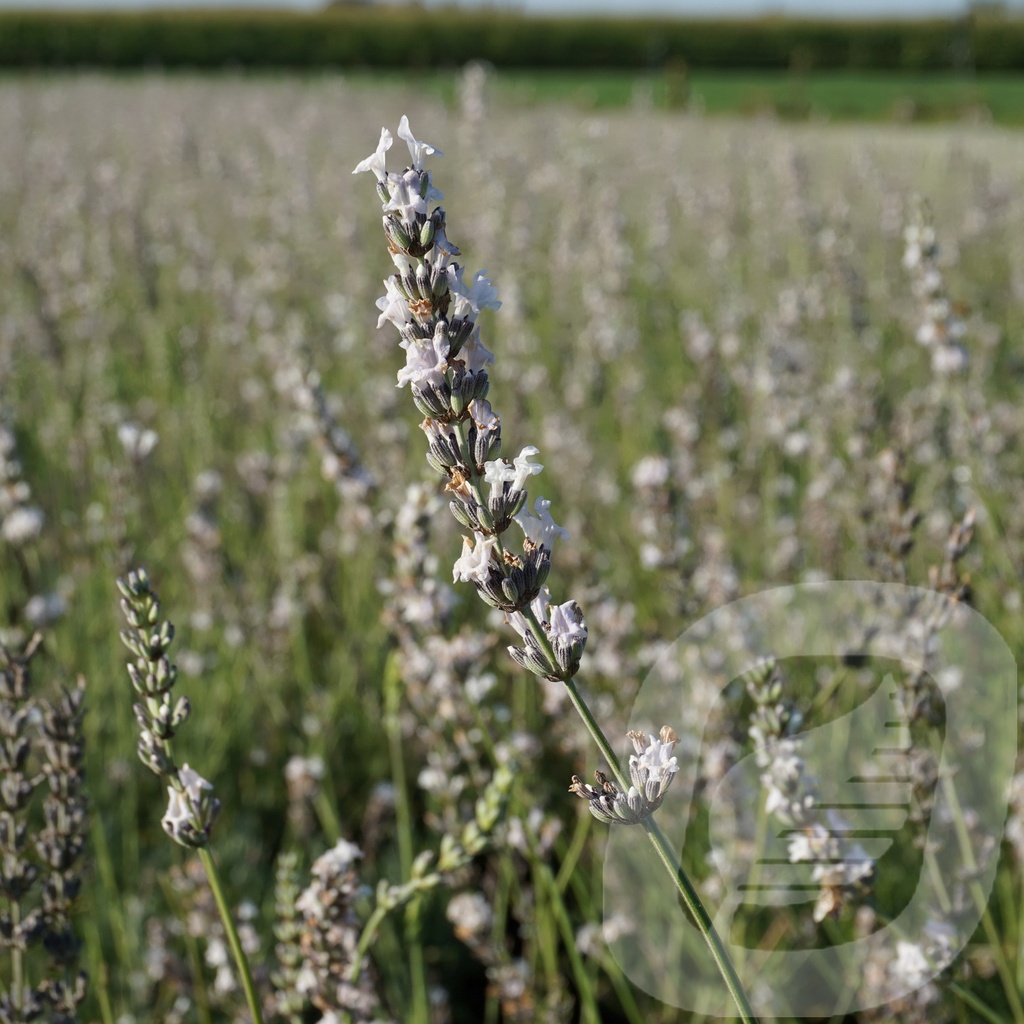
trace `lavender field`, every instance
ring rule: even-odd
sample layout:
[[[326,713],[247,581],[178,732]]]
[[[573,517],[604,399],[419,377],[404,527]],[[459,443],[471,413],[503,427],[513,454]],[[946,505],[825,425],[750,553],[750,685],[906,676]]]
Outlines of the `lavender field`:
[[[940,792],[968,770],[939,758],[948,727],[943,695],[965,686],[995,718],[1018,720],[974,679],[935,681],[928,661],[943,625],[918,610],[901,625],[906,661],[851,656],[766,662],[763,642],[736,679],[703,647],[676,719],[636,724],[629,710],[651,668],[686,628],[736,599],[788,584],[857,579],[922,587],[977,609],[1020,659],[1024,542],[1024,134],[983,126],[852,126],[703,118],[636,107],[603,115],[497,99],[481,69],[466,70],[452,107],[412,90],[332,79],[44,78],[0,82],[0,535],[0,763],[3,769],[0,1021],[215,1022],[253,1020],[195,848],[168,792],[161,734],[174,709],[174,757],[213,784],[209,839],[265,1021],[642,1022],[703,1021],[713,1006],[665,1003],[636,985],[608,945],[652,927],[642,916],[602,911],[607,836],[636,832],[604,759],[573,705],[578,693],[620,756],[662,759],[661,789],[637,817],[668,816],[684,782],[694,794],[682,863],[713,914],[737,883],[714,852],[715,793],[751,753],[757,838],[788,828],[788,858],[814,868],[803,903],[741,906],[731,921],[731,943],[755,951],[841,946],[896,919],[922,875],[939,881],[941,910],[965,909],[969,935],[934,920],[864,969],[859,990],[802,1015],[840,1021],[1024,1021],[1024,771],[973,797],[961,787],[948,835],[965,865],[950,874],[929,829]],[[420,379],[394,328],[421,322],[389,275],[417,261],[390,260],[373,173],[351,174],[402,116],[444,156],[420,151],[448,220],[403,249],[455,266],[425,304],[465,324],[467,373],[485,373],[507,465],[481,440],[468,482],[454,457],[431,469],[446,441],[410,392]],[[816,802],[813,765],[800,736],[864,705],[888,678],[901,721],[913,807],[886,853],[868,856]],[[477,600],[488,565],[523,566],[448,511],[485,467],[513,536],[542,563],[552,597]],[[177,664],[175,697],[132,689],[121,597],[142,614],[135,653],[144,665]],[[519,607],[537,608],[555,670],[545,673]],[[983,803],[1008,815],[1004,834],[970,843]],[[469,435],[498,434],[476,393]],[[386,169],[399,172],[418,157],[396,137]],[[535,464],[527,513],[510,506]],[[155,608],[132,570],[143,565],[161,604]],[[175,624],[174,641],[146,639],[164,619]]]

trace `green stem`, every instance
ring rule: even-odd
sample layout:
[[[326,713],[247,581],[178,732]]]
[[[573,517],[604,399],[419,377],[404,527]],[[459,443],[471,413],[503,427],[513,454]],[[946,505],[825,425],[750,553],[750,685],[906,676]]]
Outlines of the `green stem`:
[[[200,1024],[212,1024],[212,1019],[209,1002],[209,995],[204,984],[203,962],[198,940],[187,928],[185,934],[186,953],[193,982],[195,996],[197,1017]]]
[[[204,984],[203,962],[198,939],[189,929],[185,929],[184,940],[188,965],[192,980],[197,1016],[199,1024],[211,1024],[211,1015],[209,1003],[209,996]],[[158,881],[165,900],[172,908],[177,917],[184,919],[186,913],[186,908],[180,892],[176,890],[168,877],[164,876]]]
[[[422,939],[422,903],[420,897],[415,897],[405,909],[406,939],[409,949],[409,965],[411,977],[413,1010],[411,1020],[417,1024],[426,1024],[429,1020],[429,998],[427,986],[425,960]]]
[[[587,920],[594,920],[595,914],[590,891],[580,871],[572,870],[566,871],[566,865],[571,861],[575,868],[573,849],[580,838],[589,835],[591,823],[596,821],[588,811],[579,816],[583,826],[578,827],[568,852],[564,854],[562,864],[555,882],[558,892],[564,894],[566,887],[570,887]],[[599,955],[600,966],[611,982],[629,1024],[645,1024],[645,1018],[638,1007],[631,988],[625,978],[621,967],[605,948]]]
[[[572,840],[563,856],[556,880],[556,886],[560,894],[564,893],[572,878],[586,841],[591,829],[591,824],[595,819],[589,814],[579,816]]]
[[[397,652],[392,652],[388,659],[384,672],[385,727],[388,738],[390,759],[395,798],[398,847],[403,883],[411,878],[414,855],[413,846],[413,824],[406,778],[400,720],[401,680]],[[427,989],[425,964],[422,944],[419,900],[412,900],[405,909],[406,930],[412,999],[411,1021],[424,1024],[429,1019],[429,999]]]
[[[986,896],[974,875],[977,869],[977,864],[953,779],[948,773],[942,780],[943,790],[953,810],[953,822],[968,878],[967,886],[977,908],[981,913],[981,922],[987,939],[991,947],[997,970],[1016,1024],[1024,1024],[1024,1012],[1014,976],[1007,961],[1001,938],[991,916]]]
[[[240,977],[253,1024],[264,1024],[247,958],[242,947],[230,910],[223,892],[214,859],[209,849],[204,847],[197,850],[204,867]]]
[[[21,1011],[22,1005],[24,980],[23,969],[24,968],[22,951],[16,946],[11,946],[11,1005],[17,1011]],[[10,906],[10,917],[13,930],[16,932],[21,920],[19,900],[12,900]]]
[[[983,1019],[993,1024],[1005,1024],[1004,1018],[985,1004],[969,990],[957,982],[949,982],[949,990]]]
[[[352,962],[346,974],[347,980],[354,984],[359,978],[362,962],[374,940],[381,925],[387,915],[388,911],[384,906],[377,905],[363,926]]]
[[[580,996],[582,1021],[600,1023],[600,1015],[592,982],[576,944],[576,937],[551,869],[544,861],[537,857],[536,862],[537,873],[547,891],[548,900],[560,932],[563,944],[567,952]],[[535,857],[537,851],[531,851]]]
[[[763,869],[763,857],[767,838],[769,818],[766,799],[762,796],[758,802],[758,807],[751,865],[746,882],[746,892],[756,893],[760,887]],[[748,950],[742,949],[738,959],[740,970],[745,966]]]
[[[714,927],[711,917],[700,899],[699,895],[680,864],[659,825],[650,817],[643,824],[656,853],[670,875],[680,895],[707,944],[712,957],[745,1024],[754,1024],[757,1019],[725,946]],[[621,788],[627,792],[631,784],[620,766],[617,756],[578,690],[573,679],[564,681],[569,697]]]
[[[98,976],[98,982],[95,989],[97,999],[103,1024],[114,1024],[115,1019],[110,999],[109,984],[109,975],[106,963],[102,964]]]
[[[550,887],[543,870],[544,866],[537,857],[535,849],[531,848],[530,855],[532,874],[532,883],[536,896],[538,908],[533,927],[536,938],[534,949],[543,966],[546,987],[549,992],[557,992],[561,985],[561,976],[558,953],[558,932],[560,925],[553,904],[547,912],[543,900],[551,901]],[[584,1007],[588,1007],[591,1001],[589,992],[580,987],[580,993]],[[584,1018],[592,1017],[584,1009]],[[571,948],[566,944],[567,951]]]
[[[1017,917],[1018,927],[1016,961],[1016,976],[1018,989],[1024,988],[1024,875],[1020,880],[1020,891]]]
[[[517,885],[518,873],[507,852],[499,861],[493,904],[494,909],[490,942],[492,950],[503,950],[505,941],[505,925],[513,899],[513,890]],[[485,991],[485,1001],[483,1024],[498,1024],[500,1017],[500,999],[497,987],[488,985]]]

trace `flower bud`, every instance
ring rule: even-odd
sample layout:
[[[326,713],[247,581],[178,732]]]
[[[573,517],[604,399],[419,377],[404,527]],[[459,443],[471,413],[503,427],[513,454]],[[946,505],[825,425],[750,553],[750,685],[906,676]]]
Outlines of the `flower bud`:
[[[432,384],[422,384],[412,383],[411,388],[413,399],[419,411],[429,418],[450,418],[450,389],[446,386],[436,386]]]
[[[432,450],[428,450],[426,457],[429,466],[436,472],[444,476],[448,475],[449,467],[440,459],[436,457]]]
[[[398,221],[388,218],[385,222],[385,233],[389,243],[392,247],[400,252],[407,253],[412,248],[413,242],[411,238]]]
[[[521,599],[521,590],[520,581],[516,579],[514,575],[503,578],[501,585],[502,591],[510,605],[518,606]]]
[[[411,868],[411,878],[421,878],[427,874],[433,861],[434,853],[430,850],[423,850],[415,859]]]
[[[471,530],[475,530],[476,526],[473,518],[470,514],[464,503],[458,500],[453,500],[449,503],[449,507],[453,515],[460,524]]]
[[[171,721],[174,728],[177,729],[187,720],[190,715],[191,709],[190,702],[187,696],[183,696],[177,701]]]

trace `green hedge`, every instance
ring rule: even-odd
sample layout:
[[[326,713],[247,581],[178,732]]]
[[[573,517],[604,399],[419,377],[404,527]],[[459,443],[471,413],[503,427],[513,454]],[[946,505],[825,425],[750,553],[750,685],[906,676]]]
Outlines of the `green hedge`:
[[[310,14],[275,11],[211,11],[96,13],[0,11],[0,68],[171,68],[392,69],[457,67],[472,59],[484,59],[503,69],[650,69],[681,60],[694,69],[776,70],[801,69],[936,71],[970,67],[980,71],[1024,71],[1024,19],[969,20],[817,21],[774,18],[720,21],[643,18],[540,18],[493,12],[465,12],[386,8],[374,10],[331,10]]]

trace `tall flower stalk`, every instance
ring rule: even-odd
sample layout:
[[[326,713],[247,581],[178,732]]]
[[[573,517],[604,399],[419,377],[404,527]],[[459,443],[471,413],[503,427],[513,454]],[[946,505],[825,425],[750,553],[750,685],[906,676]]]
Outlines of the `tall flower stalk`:
[[[515,661],[538,676],[561,683],[608,764],[615,782],[599,776],[600,792],[574,778],[573,791],[587,800],[603,820],[642,825],[706,940],[743,1021],[755,1019],[744,989],[704,906],[653,816],[673,775],[667,759],[674,737],[670,729],[648,745],[659,764],[632,764],[628,776],[574,682],[589,632],[581,608],[574,599],[554,605],[547,585],[554,541],[566,533],[551,517],[549,500],[539,496],[529,505],[526,483],[542,470],[536,447],[526,445],[511,462],[501,454],[501,423],[487,399],[490,384],[487,368],[495,358],[481,343],[478,316],[485,308],[498,309],[497,291],[482,270],[469,279],[456,259],[462,253],[447,237],[445,210],[436,204],[443,198],[424,166],[424,157],[443,154],[415,138],[404,115],[397,134],[408,145],[411,162],[402,172],[387,172],[386,155],[393,143],[392,133],[383,127],[376,150],[352,172],[373,172],[382,206],[384,234],[396,271],[385,282],[385,295],[378,300],[378,328],[389,322],[397,328],[407,360],[398,374],[398,387],[409,387],[428,441],[427,462],[445,478],[452,514],[468,532],[454,567],[454,580],[473,583],[483,602],[502,611],[521,641],[507,649]],[[524,534],[520,545],[506,535],[514,522]],[[633,738],[640,759],[648,756],[639,734]],[[649,782],[651,794],[638,793]]]
[[[0,896],[0,946],[7,962],[4,986],[0,987],[0,1023],[13,1024],[41,1019],[60,1024],[76,1024],[89,980],[79,966],[81,942],[72,923],[81,887],[80,865],[88,828],[84,783],[82,722],[84,715],[85,681],[81,678],[54,701],[33,693],[33,662],[44,637],[38,632],[17,655],[0,643]],[[44,794],[40,816],[36,794],[41,788]]]
[[[212,785],[187,764],[177,765],[171,742],[191,713],[188,697],[172,698],[178,670],[167,655],[175,634],[173,623],[161,619],[161,605],[145,570],[140,568],[117,580],[122,610],[129,626],[120,637],[134,658],[126,667],[138,700],[133,708],[140,730],[137,752],[142,763],[168,783],[168,807],[160,824],[175,843],[199,853],[227,936],[254,1024],[262,1024],[262,1015],[251,972],[208,845],[212,828],[221,808]]]

